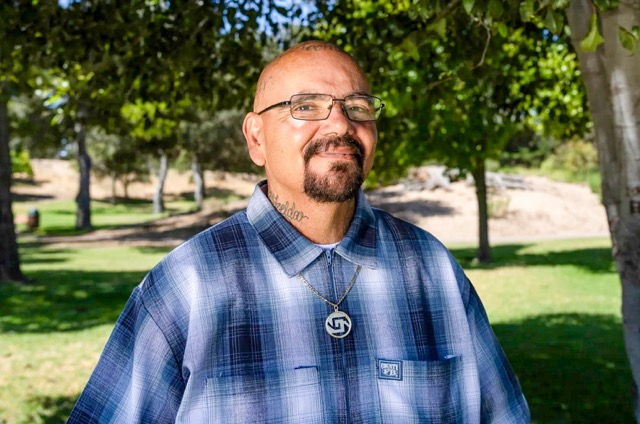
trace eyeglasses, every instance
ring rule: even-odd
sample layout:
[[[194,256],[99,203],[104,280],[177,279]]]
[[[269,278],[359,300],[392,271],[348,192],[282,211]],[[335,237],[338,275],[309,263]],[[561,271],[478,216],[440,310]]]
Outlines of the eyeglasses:
[[[291,115],[294,119],[310,121],[323,120],[327,119],[330,115],[333,103],[337,101],[342,103],[342,109],[350,120],[355,121],[363,122],[376,120],[380,115],[384,105],[380,99],[374,96],[366,95],[349,95],[342,99],[337,99],[327,94],[298,94],[291,96],[290,100],[281,102],[270,106],[257,113],[262,114],[276,107],[289,106]]]

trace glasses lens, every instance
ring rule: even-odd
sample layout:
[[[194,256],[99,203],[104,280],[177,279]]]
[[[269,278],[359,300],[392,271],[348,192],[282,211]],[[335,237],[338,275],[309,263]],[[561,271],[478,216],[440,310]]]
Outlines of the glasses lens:
[[[327,118],[330,112],[333,100],[330,95],[318,94],[302,94],[292,96],[290,105],[292,118],[303,120],[322,120]]]
[[[345,103],[346,111],[350,119],[356,121],[372,121],[378,118],[381,110],[381,100],[373,96],[357,95],[352,95],[345,98]]]

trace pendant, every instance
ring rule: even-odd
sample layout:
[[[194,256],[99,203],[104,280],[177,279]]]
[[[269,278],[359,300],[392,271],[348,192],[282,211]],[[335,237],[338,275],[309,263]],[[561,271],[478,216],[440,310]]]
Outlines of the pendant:
[[[325,322],[325,329],[329,335],[335,338],[344,338],[350,333],[351,329],[351,320],[349,316],[345,313],[336,309],[335,311],[328,316]]]

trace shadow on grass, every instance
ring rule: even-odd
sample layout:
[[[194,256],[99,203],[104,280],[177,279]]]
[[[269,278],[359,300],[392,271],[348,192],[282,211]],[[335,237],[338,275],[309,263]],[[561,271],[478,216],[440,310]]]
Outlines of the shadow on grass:
[[[54,397],[42,396],[37,396],[29,399],[27,404],[29,409],[26,422],[32,423],[53,424],[62,424],[66,423],[72,409],[76,402],[77,396],[58,396]]]
[[[236,191],[224,188],[212,187],[206,187],[206,193],[205,200],[216,199],[220,201],[225,201],[238,200],[246,197],[239,194]],[[185,191],[175,195],[174,198],[189,201],[195,201],[194,195],[194,191]]]
[[[144,276],[145,272],[88,272],[72,270],[58,270],[54,271],[31,271],[28,276],[35,281],[29,284],[0,283],[0,332],[41,333],[78,330],[104,324],[114,324],[133,289]]]
[[[493,327],[520,381],[530,406],[533,422],[538,424],[591,423],[634,423],[632,408],[632,379],[625,354],[621,323],[618,317],[603,315],[567,314],[537,316],[520,322],[495,324]]]
[[[583,268],[595,273],[608,272],[616,272],[610,248],[589,248],[569,250],[563,250],[541,253],[525,253],[521,251],[531,245],[530,244],[522,244],[497,245],[492,247],[493,262],[489,263],[478,263],[474,261],[477,252],[477,248],[451,248],[451,252],[465,269],[493,269],[508,266],[560,266],[571,265]]]

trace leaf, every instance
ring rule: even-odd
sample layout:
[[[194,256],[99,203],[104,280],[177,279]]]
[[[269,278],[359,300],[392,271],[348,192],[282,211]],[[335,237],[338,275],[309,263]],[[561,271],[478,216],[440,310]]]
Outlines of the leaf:
[[[500,18],[504,11],[504,8],[501,1],[499,0],[490,0],[488,4],[488,11],[490,16],[496,18]]]
[[[603,11],[607,11],[615,9],[619,6],[620,2],[619,0],[593,0],[593,3],[597,6],[599,10]]]
[[[559,13],[554,12],[552,8],[549,7],[547,10],[547,14],[545,20],[545,26],[554,34],[558,34],[560,30],[561,30],[563,26],[563,22],[562,17]]]
[[[413,60],[418,61],[420,57],[420,53],[419,55],[418,49],[415,43],[411,38],[412,37],[407,37],[403,40],[402,44],[402,47]]]
[[[427,28],[437,33],[443,39],[446,35],[446,20],[447,19],[443,18],[434,23]]]
[[[497,25],[497,29],[499,33],[503,38],[507,38],[509,33],[508,28],[508,26],[503,22],[499,22]]]
[[[636,48],[637,39],[634,34],[623,27],[619,26],[618,29],[618,34],[619,40],[622,46],[626,49],[633,53],[635,52]]]
[[[533,0],[527,0],[523,2],[522,2],[520,6],[520,14],[522,21],[527,22],[529,22],[534,13],[534,9]]]
[[[463,6],[467,14],[471,14],[475,4],[475,0],[463,0]]]
[[[589,32],[584,39],[580,41],[580,47],[585,51],[592,52],[596,50],[598,46],[604,42],[603,38],[600,34],[598,27],[597,13],[595,11],[590,19],[589,28]]]

